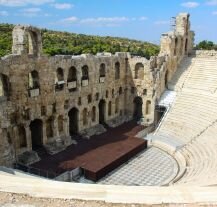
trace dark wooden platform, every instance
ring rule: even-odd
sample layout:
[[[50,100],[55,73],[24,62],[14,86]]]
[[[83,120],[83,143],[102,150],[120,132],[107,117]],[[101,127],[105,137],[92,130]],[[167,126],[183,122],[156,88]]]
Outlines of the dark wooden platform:
[[[110,129],[105,133],[101,135],[91,137],[90,141],[79,138],[77,138],[78,144],[69,146],[66,150],[57,154],[52,156],[48,155],[44,155],[41,161],[32,165],[34,167],[44,170],[52,171],[58,174],[60,174],[66,171],[74,169],[78,167],[82,168],[86,178],[91,180],[96,181],[103,177],[108,173],[127,161],[138,153],[145,149],[147,147],[147,143],[145,140],[141,139],[135,137],[136,134],[144,128],[138,125],[133,121],[112,129]]]

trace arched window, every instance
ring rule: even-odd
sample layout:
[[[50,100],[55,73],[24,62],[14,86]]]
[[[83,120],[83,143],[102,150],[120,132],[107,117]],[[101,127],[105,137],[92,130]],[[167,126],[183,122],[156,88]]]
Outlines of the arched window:
[[[147,94],[147,89],[144,89],[143,91],[143,95],[146,96]]]
[[[29,72],[29,89],[38,89],[40,87],[39,78],[38,72],[34,70],[34,72],[33,70],[30,74]]]
[[[123,90],[121,86],[119,89],[119,94],[120,96],[123,92]]]
[[[64,73],[62,68],[58,68],[56,72],[56,77],[58,82],[63,81],[64,81]]]
[[[69,70],[68,75],[67,82],[72,82],[77,81],[77,75],[76,68],[75,67],[71,67]]]
[[[149,114],[151,114],[151,101],[149,99],[146,103],[146,112],[147,116]]]
[[[143,80],[144,78],[144,65],[141,63],[137,63],[135,67],[135,79],[139,79]]]
[[[62,68],[58,68],[56,72],[56,90],[62,90],[64,87],[64,73]]]
[[[6,96],[5,97],[9,96],[9,88],[10,90],[9,80],[8,76],[4,75],[5,74],[0,74],[0,97]]]
[[[87,108],[84,108],[83,113],[83,125],[86,126],[88,122],[88,115]]]
[[[88,70],[89,70],[87,65],[86,65],[82,67],[82,80],[88,80],[89,78],[89,74]]]
[[[96,107],[94,106],[93,105],[91,117],[92,122],[95,122],[96,120]]]
[[[46,122],[46,132],[47,138],[52,138],[53,136],[53,119],[50,117]]]
[[[120,64],[121,63],[117,62],[115,64],[115,80],[121,79],[120,78]]]
[[[58,128],[59,134],[62,134],[64,132],[64,128],[63,124],[64,120],[63,122],[63,117],[61,114],[58,118]]]
[[[22,148],[27,147],[27,143],[26,136],[25,128],[23,126],[19,126],[18,128],[19,138],[19,147]]]
[[[115,113],[117,114],[119,110],[119,99],[117,97],[115,100]]]
[[[100,77],[105,77],[106,71],[105,72],[106,68],[106,67],[104,63],[103,62],[100,66],[100,72],[99,70],[100,74]]]
[[[113,102],[109,101],[108,106],[108,116],[111,116],[112,114],[112,103]]]

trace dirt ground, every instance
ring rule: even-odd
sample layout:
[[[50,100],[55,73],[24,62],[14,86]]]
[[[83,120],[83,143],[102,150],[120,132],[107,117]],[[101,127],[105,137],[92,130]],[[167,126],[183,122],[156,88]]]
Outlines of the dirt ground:
[[[82,201],[78,200],[60,199],[35,198],[31,197],[27,195],[17,194],[8,193],[0,192],[0,207],[148,207],[152,206],[157,207],[203,207],[217,207],[217,205],[211,204],[165,204],[155,205],[135,204],[115,204],[102,202],[94,201]]]

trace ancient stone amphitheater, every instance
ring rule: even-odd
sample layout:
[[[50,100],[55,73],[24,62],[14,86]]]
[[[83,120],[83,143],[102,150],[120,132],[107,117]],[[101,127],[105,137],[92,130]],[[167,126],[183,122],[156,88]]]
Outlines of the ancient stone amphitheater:
[[[189,14],[182,13],[177,16],[175,30],[161,35],[161,50],[159,55],[148,60],[140,57],[133,57],[127,53],[117,53],[113,55],[107,53],[92,55],[48,57],[42,54],[42,48],[40,32],[37,28],[17,25],[13,30],[13,53],[0,59],[0,73],[1,77],[0,86],[0,166],[0,203],[4,206],[12,205],[17,206],[136,206],[144,205],[170,206],[197,206],[217,204],[217,141],[216,137],[217,130],[217,51],[193,51],[194,34],[190,29]],[[54,154],[64,151],[67,147],[76,141],[71,139],[74,133],[78,133],[87,138],[97,133],[104,133],[103,123],[112,128],[139,117],[139,123],[145,127],[137,136],[148,141],[148,148],[97,182],[89,184],[85,178],[81,178],[79,182],[63,182],[40,177],[12,168],[15,163],[23,162],[27,165],[37,162],[40,156],[40,151],[36,150],[38,146],[44,146],[49,153]]]

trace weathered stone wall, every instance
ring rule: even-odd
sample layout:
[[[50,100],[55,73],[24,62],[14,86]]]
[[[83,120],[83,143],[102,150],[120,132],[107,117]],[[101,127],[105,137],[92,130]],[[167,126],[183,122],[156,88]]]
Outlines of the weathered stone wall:
[[[102,122],[109,123],[123,122],[124,120],[128,120],[139,113],[137,108],[141,106],[141,122],[147,126],[153,124],[154,120],[155,106],[166,86],[166,84],[176,70],[178,65],[184,56],[191,52],[192,46],[193,33],[189,31],[190,26],[188,14],[180,14],[177,18],[177,26],[175,31],[162,35],[161,44],[161,51],[159,55],[151,58],[150,60],[140,57],[133,57],[128,53],[117,53],[114,55],[107,53],[94,55],[64,56],[59,55],[53,57],[49,57],[42,54],[41,36],[38,28],[20,26],[16,26],[13,32],[13,54],[8,56],[3,57],[0,61],[0,72],[1,76],[0,85],[0,164],[10,165],[21,154],[27,151],[31,151],[36,146],[62,142],[66,147],[70,142],[72,133],[80,133],[88,129],[95,127]]]

